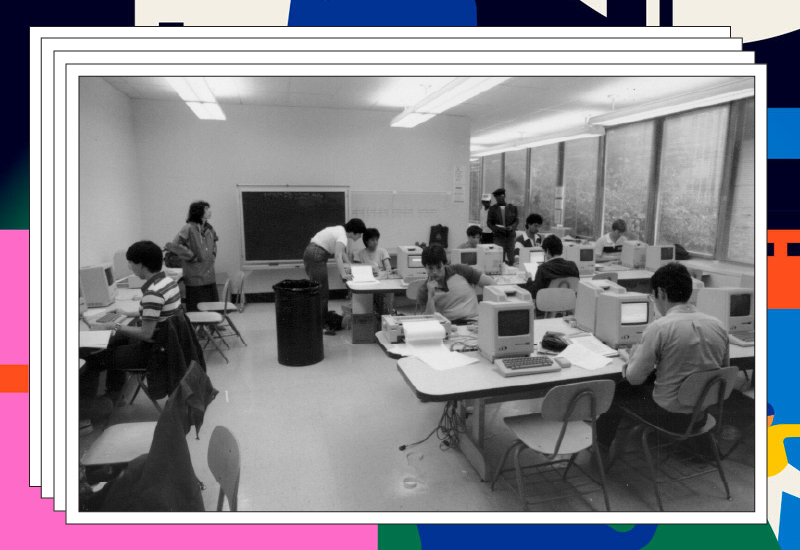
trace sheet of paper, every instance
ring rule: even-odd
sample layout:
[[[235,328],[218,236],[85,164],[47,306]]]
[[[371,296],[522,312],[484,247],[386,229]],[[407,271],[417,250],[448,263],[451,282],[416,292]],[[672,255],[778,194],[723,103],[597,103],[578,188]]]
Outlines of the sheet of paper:
[[[539,263],[531,262],[529,263],[524,263],[524,270],[529,274],[531,279],[535,278]]]
[[[95,331],[79,331],[79,346],[83,348],[96,348],[105,349],[108,345],[109,340],[112,332],[111,330],[99,330]]]
[[[558,355],[569,360],[573,367],[577,366],[586,370],[596,370],[604,367],[610,363],[611,359],[593,352],[583,346],[573,344],[568,346]]]
[[[608,346],[592,335],[588,333],[577,335],[570,335],[569,338],[574,344],[582,345],[590,351],[608,357],[614,357],[619,356],[619,352],[616,350]]]
[[[353,277],[353,282],[358,283],[378,283],[373,274],[372,267],[368,265],[364,266],[350,265],[351,273]]]

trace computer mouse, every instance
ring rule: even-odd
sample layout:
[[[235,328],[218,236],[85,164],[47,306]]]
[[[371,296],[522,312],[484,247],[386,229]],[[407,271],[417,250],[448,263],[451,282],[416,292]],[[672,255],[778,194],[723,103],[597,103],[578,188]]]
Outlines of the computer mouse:
[[[556,357],[552,360],[562,368],[567,368],[571,366],[571,362],[566,358],[564,357]]]

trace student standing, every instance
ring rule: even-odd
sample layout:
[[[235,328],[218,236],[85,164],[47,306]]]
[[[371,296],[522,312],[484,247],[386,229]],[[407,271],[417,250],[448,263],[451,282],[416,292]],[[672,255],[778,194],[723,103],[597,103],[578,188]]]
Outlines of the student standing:
[[[186,311],[197,311],[197,304],[203,302],[215,302],[219,300],[215,276],[215,260],[217,253],[217,243],[218,237],[214,229],[208,221],[212,213],[209,203],[201,200],[192,203],[189,208],[186,224],[166,248],[178,254],[182,261],[183,275],[182,279],[186,289]]]
[[[327,260],[334,257],[340,277],[344,280],[352,279],[352,275],[346,273],[345,266],[350,264],[346,254],[348,239],[358,241],[366,230],[366,226],[361,219],[353,218],[343,226],[335,226],[327,227],[315,234],[306,248],[303,257],[305,271],[309,279],[320,283],[321,311],[324,319],[328,311],[329,288]]]
[[[486,193],[482,195],[481,202],[480,219],[480,223],[482,231],[480,243],[483,244],[493,244],[493,234],[491,229],[487,224],[488,211],[491,205],[491,194]]]
[[[495,205],[490,207],[487,214],[487,224],[493,233],[493,243],[503,248],[505,260],[508,265],[513,265],[515,245],[514,246],[516,231],[519,221],[517,215],[517,208],[513,205],[507,205],[505,201],[505,190],[501,188],[493,192],[496,201]]]

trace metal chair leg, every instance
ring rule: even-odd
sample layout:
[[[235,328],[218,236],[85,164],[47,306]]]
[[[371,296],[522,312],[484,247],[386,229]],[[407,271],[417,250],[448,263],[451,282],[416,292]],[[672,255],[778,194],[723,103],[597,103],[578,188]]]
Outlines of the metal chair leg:
[[[242,342],[246,347],[247,345],[238,329],[227,315],[226,314],[225,318],[231,327]]]
[[[562,479],[566,480],[568,472],[571,467],[574,463],[577,453],[573,453],[570,457],[570,458],[565,468],[564,472],[562,476]]]
[[[725,476],[720,457],[717,444],[715,439],[711,433],[707,433],[711,442],[715,457],[716,464],[721,478],[726,491],[727,499],[732,500],[730,492],[728,483]]]
[[[601,484],[603,491],[606,508],[607,511],[611,511],[606,486],[604,468],[600,451],[597,445],[597,441],[593,442],[594,449],[593,449],[599,470],[600,474]]]
[[[647,441],[647,437],[650,433],[650,429],[645,429],[643,432],[641,437],[643,452],[646,458],[650,470],[651,478],[660,512],[664,510],[663,505],[661,500],[655,468]]]
[[[490,489],[493,491],[496,482],[499,477],[503,467],[511,450],[522,442],[518,439],[509,445],[504,453],[500,463],[491,484]]]
[[[518,488],[518,494],[523,506],[524,511],[526,507],[526,503],[524,495],[523,486],[522,475],[519,457],[522,450],[527,447],[523,444],[520,444],[516,449],[514,455],[514,460],[515,470]]]

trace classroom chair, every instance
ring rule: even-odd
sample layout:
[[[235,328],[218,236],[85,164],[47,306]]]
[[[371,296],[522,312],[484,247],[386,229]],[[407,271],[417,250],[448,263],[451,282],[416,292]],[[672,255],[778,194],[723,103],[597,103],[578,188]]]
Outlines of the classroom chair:
[[[580,281],[580,277],[560,277],[552,280],[547,288],[569,288],[577,295],[578,286]]]
[[[692,422],[685,432],[681,433],[669,431],[645,420],[624,406],[621,406],[627,418],[633,420],[636,427],[641,428],[641,442],[660,512],[664,510],[659,489],[659,483],[685,480],[717,470],[725,488],[727,499],[731,500],[730,490],[721,462],[716,436],[723,422],[723,403],[731,394],[738,370],[736,366],[691,374],[681,385],[678,392],[678,401],[683,405],[692,407]],[[670,458],[678,459],[671,450],[676,448],[679,444],[694,439],[705,439],[713,450],[715,468],[697,471],[678,477],[673,477],[668,474],[666,479],[658,479],[656,469],[657,465],[665,469],[667,462]],[[651,434],[666,438],[667,443],[655,447],[656,454],[655,461],[647,439]],[[636,431],[632,431],[623,440],[621,450],[625,449],[628,441]],[[695,426],[707,411],[705,423]],[[610,458],[609,469],[613,463],[614,457]],[[695,453],[688,451],[697,458],[701,456]],[[714,415],[707,410],[715,408]],[[665,456],[662,451],[668,451]]]
[[[217,350],[227,363],[229,362],[227,358],[215,340],[213,335],[217,334],[225,345],[229,348],[227,344],[219,331],[219,326],[223,324],[224,319],[220,313],[208,311],[200,311],[196,312],[186,312],[185,315],[195,330],[199,339],[205,339],[203,347],[204,351],[210,342],[216,350]]]
[[[219,313],[227,324],[239,338],[245,346],[247,345],[238,329],[229,316],[228,313],[232,311],[238,311],[237,306],[231,302],[231,280],[227,279],[223,288],[223,301],[211,302],[201,302],[197,304],[198,310],[202,312],[214,312]],[[219,331],[220,325],[216,325],[215,329],[224,341],[224,335]]]
[[[244,311],[246,305],[245,282],[246,273],[240,270],[237,276],[238,285],[236,291],[236,302],[238,310],[240,313]]]
[[[535,297],[535,304],[537,309],[545,313],[545,317],[551,318],[557,315],[567,315],[574,311],[576,304],[576,294],[570,288],[551,288],[540,289]]]
[[[548,391],[542,402],[541,413],[507,417],[503,421],[513,432],[516,438],[505,451],[491,485],[492,491],[498,478],[503,472],[503,467],[511,451],[515,449],[514,462],[518,494],[524,509],[528,504],[523,491],[523,480],[519,457],[523,450],[530,449],[543,455],[549,461],[525,467],[532,470],[551,469],[555,464],[566,463],[562,476],[565,483],[570,469],[574,464],[575,459],[581,450],[591,448],[593,457],[597,463],[606,509],[610,511],[602,461],[597,444],[596,431],[596,418],[610,408],[616,386],[612,380],[595,380],[558,386]],[[557,455],[570,455],[569,459],[556,459]],[[571,486],[574,494],[581,494],[576,488]],[[547,499],[533,504],[555,499]]]
[[[229,510],[233,512],[237,511],[237,502],[240,473],[240,454],[238,441],[228,428],[221,426],[216,426],[213,431],[209,443],[207,458],[209,468],[220,486],[217,507],[216,511],[223,511],[224,496],[228,497]]]

